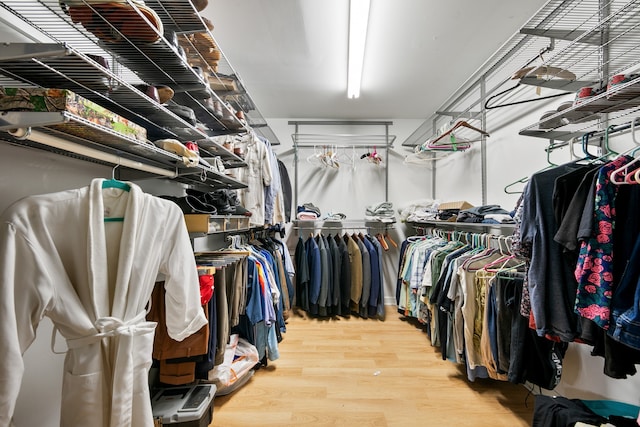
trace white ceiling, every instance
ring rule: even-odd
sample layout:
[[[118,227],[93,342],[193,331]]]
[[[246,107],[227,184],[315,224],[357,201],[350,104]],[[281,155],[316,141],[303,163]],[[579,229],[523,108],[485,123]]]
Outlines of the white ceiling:
[[[267,118],[350,119],[426,119],[543,5],[547,0],[372,0],[361,93],[360,99],[348,99],[346,95],[347,45],[349,2],[344,0],[209,0],[209,5],[202,13],[214,23],[213,34],[230,63],[239,75],[262,115]]]

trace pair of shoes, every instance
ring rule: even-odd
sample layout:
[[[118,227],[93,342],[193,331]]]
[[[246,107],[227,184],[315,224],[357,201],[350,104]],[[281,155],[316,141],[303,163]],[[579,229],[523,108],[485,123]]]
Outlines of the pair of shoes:
[[[206,198],[211,201],[218,209],[219,214],[224,215],[229,215],[233,214],[234,210],[231,205],[231,202],[228,193],[226,189],[219,189],[205,195]]]
[[[551,118],[550,117],[558,114],[558,110],[551,110],[543,113],[540,119],[539,129],[554,129],[563,126],[565,123],[562,122],[562,118],[560,116]]]
[[[639,78],[640,74],[627,74],[629,75],[619,74],[611,77],[608,83],[607,89],[609,93],[608,92],[607,99],[614,101],[628,101],[640,96],[640,83],[637,82],[630,85],[628,83]],[[632,105],[629,105],[629,107],[637,105],[637,102]],[[619,88],[624,85],[626,86],[620,90]]]
[[[233,215],[250,216],[253,214],[240,204],[236,191],[227,189],[218,189],[208,193],[205,193],[194,190],[187,190],[187,194],[197,198],[205,204],[215,206],[218,215]]]
[[[170,104],[165,107],[177,116],[184,120],[191,125],[194,126],[197,124],[197,119],[194,111],[192,108],[181,105],[174,104]]]
[[[251,212],[242,206],[239,199],[236,191],[230,190],[226,190],[228,193],[229,201],[234,210],[233,214],[236,215],[245,216],[249,217],[252,216],[252,212]]]
[[[571,111],[567,111],[562,115],[561,120],[563,124],[573,124],[582,123],[598,119],[599,117],[598,113],[593,113],[586,111],[579,111],[573,110]],[[573,106],[573,101],[567,101],[560,104],[557,108],[557,112],[562,112],[569,109]]]
[[[160,197],[173,202],[177,204],[183,212],[183,214],[205,214],[214,215],[218,214],[217,208],[214,206],[191,194],[187,194],[187,195],[183,197],[165,196],[160,196]]]

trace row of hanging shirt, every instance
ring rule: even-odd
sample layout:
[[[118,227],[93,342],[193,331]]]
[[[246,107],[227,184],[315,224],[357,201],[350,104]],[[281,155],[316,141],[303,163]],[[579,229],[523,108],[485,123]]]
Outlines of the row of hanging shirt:
[[[527,333],[527,319],[518,313],[524,276],[524,260],[508,252],[507,238],[469,233],[440,233],[434,235],[410,237],[401,244],[396,297],[399,314],[415,318],[426,326],[432,345],[441,348],[443,359],[466,365],[467,375],[470,381],[480,378],[489,378],[517,383],[528,381],[552,389],[559,379],[542,358],[535,354],[549,355],[557,350],[552,343],[546,344]],[[491,241],[497,241],[499,248],[490,247]]]
[[[636,373],[635,365],[640,363],[640,223],[637,219],[640,214],[640,187],[625,176],[636,173],[635,159],[627,155],[620,155],[611,160],[605,158],[575,161],[537,172],[530,177],[516,209],[516,249],[530,264],[524,289],[525,295],[522,313],[529,316],[539,335],[566,342],[575,341],[594,346],[591,354],[604,357],[604,374],[614,378],[625,378]]]
[[[286,320],[290,314],[294,293],[293,282],[294,266],[288,250],[282,241],[266,236],[243,243],[241,236],[233,236],[233,242],[230,248],[220,251],[196,253],[199,267],[216,267],[214,278],[214,293],[208,308],[211,329],[214,333],[216,345],[211,346],[208,369],[222,363],[226,346],[232,334],[237,334],[256,347],[261,361],[266,364],[267,360],[275,360],[279,358],[278,344],[282,339],[282,333],[286,332]],[[234,258],[231,264],[227,261],[230,257]]]
[[[381,233],[375,236],[361,233],[355,234],[316,235],[312,233],[305,241],[300,235],[295,251],[296,285],[296,306],[314,316],[347,316],[354,314],[366,318],[385,319],[383,273],[383,244],[388,248]]]

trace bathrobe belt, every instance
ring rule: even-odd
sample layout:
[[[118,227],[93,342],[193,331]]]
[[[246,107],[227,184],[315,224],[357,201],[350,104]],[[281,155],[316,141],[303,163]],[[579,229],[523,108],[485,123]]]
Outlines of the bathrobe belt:
[[[97,319],[94,323],[97,332],[93,335],[67,340],[68,349],[75,349],[98,342],[105,338],[117,337],[115,361],[113,361],[112,390],[110,426],[114,427],[132,425],[132,417],[133,387],[136,376],[133,366],[139,366],[144,364],[142,360],[135,360],[141,357],[135,354],[134,337],[143,335],[154,334],[157,323],[144,320],[147,312],[143,312],[127,321],[112,317],[104,317]],[[147,357],[151,358],[151,352]]]

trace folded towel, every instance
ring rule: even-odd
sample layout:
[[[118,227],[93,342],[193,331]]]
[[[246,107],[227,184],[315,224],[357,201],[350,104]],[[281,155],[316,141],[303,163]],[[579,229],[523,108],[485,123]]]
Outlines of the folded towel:
[[[300,220],[317,220],[318,218],[318,216],[314,213],[312,212],[302,211],[297,213],[297,219]]]
[[[393,206],[391,202],[382,202],[381,204],[368,206],[366,209],[366,215],[372,216],[389,217],[393,217],[394,213]]]

